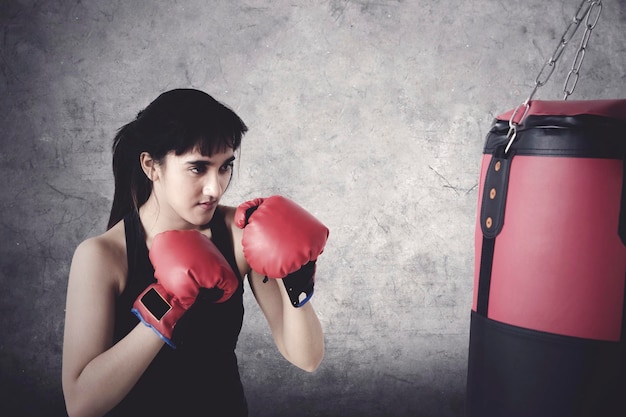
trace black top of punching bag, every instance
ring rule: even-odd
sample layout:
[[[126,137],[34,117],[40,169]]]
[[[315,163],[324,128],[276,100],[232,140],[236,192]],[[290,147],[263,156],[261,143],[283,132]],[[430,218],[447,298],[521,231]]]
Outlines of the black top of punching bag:
[[[530,101],[528,111],[523,123],[517,126],[517,133],[510,150],[517,155],[588,157],[593,158],[623,159],[626,154],[626,99],[613,100],[565,101]],[[487,135],[484,151],[485,154],[492,154],[495,149],[508,143],[509,122],[515,108],[496,117]],[[523,109],[519,109],[517,116],[522,117]]]

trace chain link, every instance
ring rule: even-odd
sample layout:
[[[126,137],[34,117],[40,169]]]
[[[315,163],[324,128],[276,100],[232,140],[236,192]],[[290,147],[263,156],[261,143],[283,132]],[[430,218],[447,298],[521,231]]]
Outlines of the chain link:
[[[583,61],[589,39],[593,30],[597,25],[602,9],[602,5],[601,1],[593,1],[586,15],[586,27],[578,50],[574,58],[571,69],[567,75],[563,90],[564,94],[563,100],[566,100],[573,93],[579,78],[579,71]],[[595,17],[592,18],[592,12],[596,11]]]
[[[572,66],[568,74],[563,88],[564,96],[563,100],[566,100],[573,92],[579,79],[579,73],[585,54],[588,42],[592,31],[595,27],[599,19],[602,8],[602,4],[601,0],[583,0],[579,6],[575,14],[560,39],[559,43],[548,60],[545,62],[535,80],[535,84],[530,94],[525,101],[514,110],[509,120],[509,129],[507,135],[508,143],[505,149],[506,154],[509,150],[516,137],[518,126],[523,123],[530,109],[530,103],[539,88],[546,84],[554,71],[557,63],[566,47],[574,36],[579,27],[581,22],[586,18],[586,28],[579,47],[573,61]],[[524,110],[517,122],[516,119],[522,108]],[[591,14],[596,11],[595,15]]]

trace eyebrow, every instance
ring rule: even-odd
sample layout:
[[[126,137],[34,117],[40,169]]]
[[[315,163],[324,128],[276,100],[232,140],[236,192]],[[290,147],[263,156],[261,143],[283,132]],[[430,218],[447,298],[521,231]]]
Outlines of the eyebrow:
[[[214,161],[208,160],[191,160],[193,161],[188,161],[184,163],[187,165],[210,166],[216,165]],[[237,158],[234,155],[228,158],[222,163],[220,165],[228,164],[232,162]]]

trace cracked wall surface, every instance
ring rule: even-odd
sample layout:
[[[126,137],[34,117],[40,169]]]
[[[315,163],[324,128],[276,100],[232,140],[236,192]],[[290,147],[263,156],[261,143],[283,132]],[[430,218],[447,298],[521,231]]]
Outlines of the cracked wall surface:
[[[479,168],[485,134],[496,115],[520,104],[531,91],[537,73],[554,48],[580,2],[576,0],[507,2],[497,0],[443,1],[293,0],[202,1],[198,0],[140,2],[122,1],[11,0],[0,2],[0,196],[0,398],[13,415],[63,415],[60,378],[65,292],[72,253],[79,241],[104,231],[113,193],[110,150],[114,133],[162,91],[177,87],[201,88],[235,109],[251,129],[244,139],[233,182],[223,202],[232,206],[253,197],[283,194],[303,205],[330,228],[330,239],[318,265],[314,302],[326,334],[326,358],[317,372],[307,375],[288,365],[278,353],[248,289],[245,296],[246,315],[237,351],[252,416],[462,416],[463,410],[474,260],[474,231]],[[607,0],[591,39],[573,99],[626,98],[626,4],[620,0]],[[568,47],[550,82],[539,90],[536,99],[560,99],[566,72],[576,45]]]

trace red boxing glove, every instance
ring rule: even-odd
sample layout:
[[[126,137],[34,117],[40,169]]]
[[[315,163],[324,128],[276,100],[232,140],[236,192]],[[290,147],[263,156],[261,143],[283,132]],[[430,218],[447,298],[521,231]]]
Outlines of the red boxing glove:
[[[131,311],[146,325],[152,328],[170,347],[176,347],[172,340],[173,331],[177,322],[194,303],[202,288],[217,288],[222,290],[222,295],[216,302],[220,303],[229,299],[238,287],[239,282],[228,262],[209,238],[195,230],[176,230],[160,233],[154,237],[149,255],[155,270],[156,283],[149,285],[137,298]]]
[[[237,227],[244,229],[242,243],[244,255],[252,269],[270,278],[282,278],[293,306],[299,307],[305,304],[313,294],[315,263],[318,257],[323,251],[330,231],[318,220],[304,209],[292,201],[282,196],[273,196],[268,198],[258,198],[241,204],[237,209],[235,215],[235,223]]]

